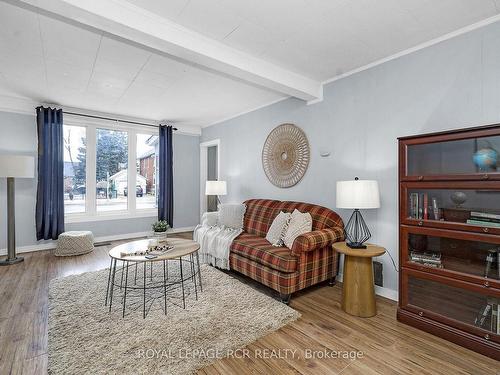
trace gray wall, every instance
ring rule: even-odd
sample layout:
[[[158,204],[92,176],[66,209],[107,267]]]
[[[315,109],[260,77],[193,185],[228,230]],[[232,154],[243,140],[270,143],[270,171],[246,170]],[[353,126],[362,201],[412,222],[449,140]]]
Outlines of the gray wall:
[[[199,137],[186,135],[174,134],[174,228],[195,226],[199,221]],[[37,147],[36,125],[34,116],[4,112],[0,112],[0,153],[21,153],[35,156]],[[28,246],[43,242],[36,242],[34,216],[36,196],[36,179],[16,179],[16,222],[17,246]],[[142,232],[150,229],[151,224],[155,219],[155,217],[66,224],[66,230],[92,230],[96,237]],[[4,249],[6,245],[6,178],[0,178],[0,249]]]
[[[298,200],[315,203],[335,209],[335,184],[337,180],[352,179],[357,176],[363,179],[376,179],[380,183],[382,206],[379,210],[368,210],[363,213],[373,234],[372,241],[384,245],[397,260],[398,246],[398,222],[397,137],[402,136],[500,122],[500,24],[497,23],[331,83],[325,87],[324,101],[309,106],[299,100],[289,99],[228,121],[203,129],[202,142],[220,138],[221,178],[228,180],[228,195],[222,201],[240,201],[252,197]],[[305,177],[297,186],[287,189],[275,188],[266,178],[261,165],[261,150],[267,134],[275,127],[284,122],[293,122],[305,131],[311,146],[311,161]],[[383,256],[385,286],[397,291],[397,276],[387,256]],[[330,151],[332,155],[324,159],[319,155],[323,151]],[[351,212],[337,210],[346,220]]]

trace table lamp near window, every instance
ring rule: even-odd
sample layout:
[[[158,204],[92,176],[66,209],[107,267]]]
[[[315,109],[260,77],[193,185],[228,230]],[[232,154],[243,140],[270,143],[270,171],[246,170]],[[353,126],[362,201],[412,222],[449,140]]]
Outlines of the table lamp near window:
[[[7,177],[7,223],[8,231],[7,244],[8,254],[7,259],[0,261],[0,265],[11,265],[23,261],[23,257],[16,257],[15,240],[15,178],[34,178],[34,158],[30,156],[14,155],[0,155],[0,177]]]
[[[360,209],[372,209],[380,207],[380,198],[378,182],[373,180],[360,180],[357,176],[355,180],[347,181],[338,181],[336,191],[336,204],[337,208],[350,209],[354,209],[354,211],[345,227],[346,244],[351,248],[360,249],[366,248],[364,243],[372,236],[361,214]]]
[[[226,181],[206,181],[206,189],[205,194],[208,195],[215,195],[217,198],[217,202],[221,204],[219,197],[220,196],[227,195],[227,186]]]

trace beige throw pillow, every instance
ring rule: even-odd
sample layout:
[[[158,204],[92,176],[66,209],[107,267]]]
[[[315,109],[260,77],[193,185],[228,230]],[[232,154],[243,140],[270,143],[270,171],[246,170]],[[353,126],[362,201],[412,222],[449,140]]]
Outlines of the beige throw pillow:
[[[242,229],[244,221],[244,216],[246,209],[246,205],[242,204],[219,204],[218,211],[218,224],[227,227],[235,229]]]
[[[278,247],[283,246],[283,238],[287,229],[289,221],[290,221],[291,215],[290,213],[280,212],[273,221],[266,235],[266,240],[270,242],[274,246]]]
[[[302,213],[296,209],[295,209],[291,215],[291,218],[283,240],[286,247],[291,249],[295,239],[302,234],[312,231],[312,216],[308,213]]]

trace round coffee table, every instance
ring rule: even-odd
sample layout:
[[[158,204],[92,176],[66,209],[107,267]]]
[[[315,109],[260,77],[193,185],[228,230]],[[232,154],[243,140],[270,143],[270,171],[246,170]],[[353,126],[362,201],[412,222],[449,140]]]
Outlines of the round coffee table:
[[[198,298],[198,284],[201,292],[203,292],[198,251],[200,247],[196,241],[178,238],[168,238],[166,244],[174,247],[164,254],[151,259],[146,258],[145,255],[124,255],[124,254],[148,250],[149,239],[128,242],[112,248],[108,253],[111,259],[106,293],[105,306],[109,305],[109,312],[112,307],[114,289],[118,287],[123,290],[122,309],[122,316],[125,316],[127,293],[133,290],[142,290],[143,298],[143,318],[146,318],[146,294],[148,290],[163,288],[164,310],[167,314],[167,290],[180,285],[182,290],[182,298],[183,308],[187,307],[185,301],[186,296],[184,287],[186,282],[193,281],[196,299]],[[179,262],[180,278],[169,278],[168,271],[168,261]],[[153,265],[158,263],[162,261],[163,277],[153,279]],[[129,283],[129,273],[134,267],[134,284]],[[138,280],[138,269],[142,264],[142,280]],[[189,267],[189,273],[183,270],[186,263]],[[119,283],[117,277],[117,271],[121,272]],[[149,279],[147,275],[147,270],[148,264],[150,269]],[[117,262],[121,262],[121,267],[117,267]]]
[[[345,255],[344,261],[343,276],[342,309],[346,312],[352,315],[362,317],[371,317],[376,315],[376,303],[375,296],[372,257],[383,255],[386,250],[382,247],[366,243],[367,249],[354,249],[347,246],[346,242],[335,242],[332,247],[337,251]]]

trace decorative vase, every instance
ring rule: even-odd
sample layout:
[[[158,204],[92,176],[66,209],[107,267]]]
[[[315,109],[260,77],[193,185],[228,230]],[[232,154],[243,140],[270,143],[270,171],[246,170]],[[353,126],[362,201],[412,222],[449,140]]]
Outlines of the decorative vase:
[[[463,192],[458,191],[451,194],[450,198],[457,208],[461,207],[463,203],[465,203],[467,200],[467,195]]]
[[[153,236],[157,239],[159,243],[168,241],[167,240],[167,232],[166,231],[162,232],[153,232]]]

